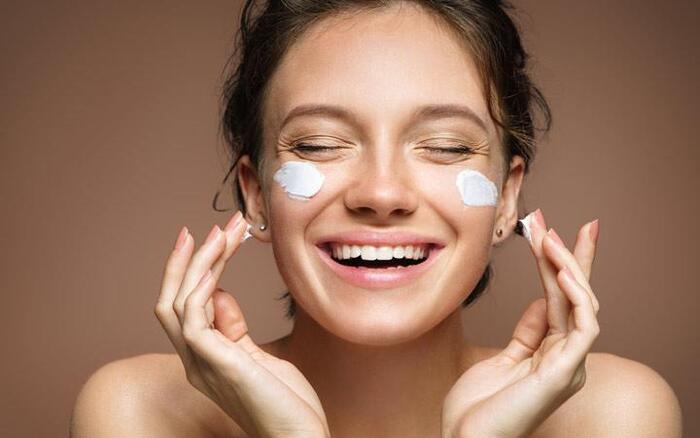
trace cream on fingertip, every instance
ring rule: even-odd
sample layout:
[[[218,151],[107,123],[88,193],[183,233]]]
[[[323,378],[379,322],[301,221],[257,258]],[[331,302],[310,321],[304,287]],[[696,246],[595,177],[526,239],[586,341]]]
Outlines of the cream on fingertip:
[[[518,220],[520,226],[515,228],[517,233],[525,237],[528,241],[528,242],[532,243],[531,234],[531,223],[533,219],[535,212],[531,212],[523,218]]]
[[[252,225],[248,224],[247,223],[246,229],[243,234],[241,238],[241,243],[245,242],[247,240],[252,237],[252,234],[249,232],[253,229]]]

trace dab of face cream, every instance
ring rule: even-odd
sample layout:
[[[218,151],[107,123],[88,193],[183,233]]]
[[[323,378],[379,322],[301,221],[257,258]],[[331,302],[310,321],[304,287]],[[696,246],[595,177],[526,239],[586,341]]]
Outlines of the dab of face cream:
[[[252,225],[248,224],[245,231],[241,238],[241,243],[244,242],[252,237],[251,230],[252,232]]]
[[[287,161],[276,172],[273,177],[276,182],[280,184],[290,198],[306,201],[319,192],[324,181],[324,176],[311,162]]]
[[[532,212],[526,216],[522,219],[519,219],[519,221],[522,225],[522,229],[524,237],[531,243],[531,223],[533,219],[534,212]]]
[[[469,169],[465,169],[458,174],[456,180],[456,184],[464,204],[468,206],[496,206],[498,199],[498,190],[495,184],[480,172]]]

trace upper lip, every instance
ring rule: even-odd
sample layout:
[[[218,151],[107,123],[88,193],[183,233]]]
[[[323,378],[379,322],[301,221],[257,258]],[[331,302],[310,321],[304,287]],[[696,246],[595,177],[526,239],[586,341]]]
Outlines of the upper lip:
[[[350,245],[394,246],[423,245],[432,244],[441,247],[445,245],[440,239],[412,232],[400,231],[383,232],[373,231],[350,231],[336,233],[324,236],[318,239],[317,245],[322,245],[330,243],[338,243]]]

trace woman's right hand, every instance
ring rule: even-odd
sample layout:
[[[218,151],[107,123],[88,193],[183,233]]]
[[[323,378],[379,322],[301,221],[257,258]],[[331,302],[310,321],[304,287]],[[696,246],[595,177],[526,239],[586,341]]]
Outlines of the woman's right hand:
[[[189,382],[219,406],[251,437],[330,437],[325,415],[318,396],[308,381],[292,363],[273,356],[262,350],[249,336],[246,322],[236,300],[229,294],[215,287],[227,261],[238,248],[247,225],[238,211],[223,230],[215,225],[204,244],[192,255],[195,241],[184,227],[166,265],[159,298],[155,308],[155,313],[181,359]]]

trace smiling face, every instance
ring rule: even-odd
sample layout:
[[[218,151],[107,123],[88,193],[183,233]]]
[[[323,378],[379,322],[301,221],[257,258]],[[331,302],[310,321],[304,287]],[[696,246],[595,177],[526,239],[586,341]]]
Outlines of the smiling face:
[[[270,81],[264,108],[264,160],[258,177],[244,156],[238,175],[251,222],[268,224],[267,232],[256,231],[258,239],[271,241],[280,273],[299,306],[329,332],[352,342],[377,345],[398,343],[417,337],[456,311],[479,280],[490,259],[492,245],[507,238],[517,219],[517,199],[525,166],[518,155],[506,167],[497,129],[489,117],[476,65],[463,45],[437,20],[419,7],[405,4],[401,7],[328,18],[314,25],[290,48]],[[274,175],[282,168],[283,172],[306,170],[319,173],[317,190],[309,197],[292,196]],[[496,185],[495,204],[470,205],[464,200],[478,190],[487,190],[489,181]],[[502,237],[495,236],[496,227],[504,230]]]

